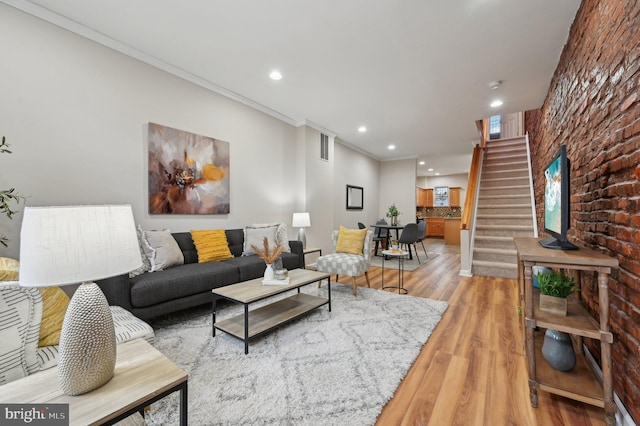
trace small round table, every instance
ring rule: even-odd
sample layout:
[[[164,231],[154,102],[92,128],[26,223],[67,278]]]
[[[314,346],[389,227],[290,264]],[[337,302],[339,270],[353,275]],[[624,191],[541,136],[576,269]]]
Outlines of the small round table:
[[[382,289],[397,289],[399,294],[407,294],[408,290],[403,287],[404,281],[404,261],[409,255],[409,251],[399,250],[395,250],[384,250],[381,252],[383,257],[382,260]],[[396,257],[398,260],[398,286],[384,286],[384,262],[387,257]]]

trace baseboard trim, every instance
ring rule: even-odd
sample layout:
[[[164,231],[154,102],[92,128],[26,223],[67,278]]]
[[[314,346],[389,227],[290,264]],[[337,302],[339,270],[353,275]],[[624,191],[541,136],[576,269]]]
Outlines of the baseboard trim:
[[[471,271],[472,270],[463,270],[461,269],[459,273],[460,276],[470,277],[474,276],[473,275]]]
[[[618,410],[616,413],[616,424],[623,426],[637,426],[635,422],[618,396],[614,390],[614,401],[616,405]],[[586,346],[587,345],[583,345],[583,350],[587,361],[590,365],[598,377],[602,383],[602,371],[594,358]]]

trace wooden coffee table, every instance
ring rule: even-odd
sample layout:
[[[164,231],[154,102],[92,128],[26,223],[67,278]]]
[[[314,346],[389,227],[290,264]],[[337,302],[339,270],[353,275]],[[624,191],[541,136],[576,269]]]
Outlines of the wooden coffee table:
[[[326,304],[331,312],[331,295],[330,274],[326,273],[303,269],[289,270],[289,284],[279,285],[263,285],[261,278],[213,289],[212,335],[215,337],[217,329],[245,341],[245,354],[248,354],[249,339],[268,332],[278,326],[291,321],[305,314],[314,309]],[[220,322],[216,322],[217,303],[220,298],[244,305],[244,313]],[[328,299],[299,292],[300,288],[306,285],[324,280],[328,280]],[[249,311],[248,305],[297,288],[297,293],[288,297]]]

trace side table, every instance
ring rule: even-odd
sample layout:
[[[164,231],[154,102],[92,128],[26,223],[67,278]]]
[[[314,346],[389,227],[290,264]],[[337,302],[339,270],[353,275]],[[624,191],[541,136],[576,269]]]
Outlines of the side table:
[[[382,250],[382,289],[397,289],[399,294],[407,294],[408,290],[403,287],[404,283],[404,260],[409,257],[409,252],[402,250],[395,250]],[[384,286],[384,265],[386,257],[394,257],[398,259],[398,286]]]
[[[322,254],[322,249],[320,248],[304,248],[303,250],[303,254],[305,258],[305,269],[314,270],[316,270],[316,265],[317,264],[313,263],[307,265],[306,262],[306,255],[314,253],[319,253],[320,257]]]
[[[69,425],[110,425],[118,422],[137,412],[141,412],[145,407],[176,391],[180,391],[180,426],[187,426],[187,388],[188,374],[143,339],[137,339],[117,345],[117,355],[114,375],[112,379],[100,388],[78,396],[64,395],[58,384],[58,368],[54,367],[11,382],[0,387],[0,402],[4,403],[47,404],[69,404]]]

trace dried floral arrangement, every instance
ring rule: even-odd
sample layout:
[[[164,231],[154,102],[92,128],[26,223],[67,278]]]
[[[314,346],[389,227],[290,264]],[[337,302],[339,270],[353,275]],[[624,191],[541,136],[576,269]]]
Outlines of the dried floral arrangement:
[[[274,251],[270,251],[267,237],[264,237],[263,242],[264,249],[260,250],[259,248],[252,244],[251,247],[256,253],[260,258],[264,260],[266,264],[273,264],[280,256],[284,252],[284,248],[280,244],[276,244]]]

